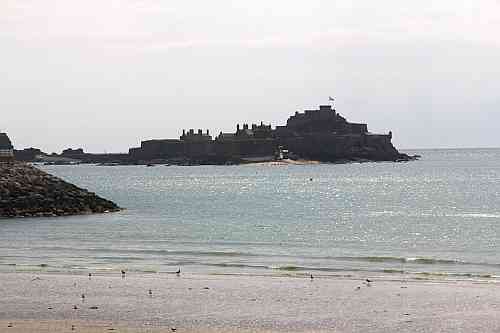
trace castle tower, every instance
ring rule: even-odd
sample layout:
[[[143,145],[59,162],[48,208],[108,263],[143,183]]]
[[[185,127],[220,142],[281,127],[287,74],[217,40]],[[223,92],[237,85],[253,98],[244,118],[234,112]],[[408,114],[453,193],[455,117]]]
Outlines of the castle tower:
[[[14,155],[13,146],[9,138],[6,133],[0,133],[0,162],[3,162],[10,161],[14,160]]]

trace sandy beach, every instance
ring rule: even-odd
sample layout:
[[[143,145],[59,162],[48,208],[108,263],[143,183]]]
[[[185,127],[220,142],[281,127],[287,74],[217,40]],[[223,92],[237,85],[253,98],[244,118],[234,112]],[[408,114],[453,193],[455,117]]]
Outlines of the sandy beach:
[[[185,273],[179,276],[172,274],[137,275],[129,272],[124,279],[119,273],[93,276],[25,273],[0,273],[0,332],[196,332],[319,332],[323,331],[344,332],[496,332],[500,330],[500,291],[498,282],[461,280],[429,280],[371,277],[372,282],[367,283],[364,277],[317,276],[313,279],[302,276],[200,275]]]

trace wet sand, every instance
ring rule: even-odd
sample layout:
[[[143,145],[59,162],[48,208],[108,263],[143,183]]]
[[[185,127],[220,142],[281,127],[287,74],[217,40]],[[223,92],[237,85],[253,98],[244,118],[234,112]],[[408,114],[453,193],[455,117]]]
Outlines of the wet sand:
[[[384,278],[370,277],[374,282],[366,283],[365,276],[353,277],[318,276],[313,279],[302,276],[262,276],[236,275],[158,274],[140,275],[128,272],[124,279],[120,274],[93,275],[90,279],[84,275],[41,274],[31,273],[0,273],[0,332],[232,332],[320,332],[324,331],[345,332],[500,332],[500,284],[495,281],[410,280],[397,278]]]

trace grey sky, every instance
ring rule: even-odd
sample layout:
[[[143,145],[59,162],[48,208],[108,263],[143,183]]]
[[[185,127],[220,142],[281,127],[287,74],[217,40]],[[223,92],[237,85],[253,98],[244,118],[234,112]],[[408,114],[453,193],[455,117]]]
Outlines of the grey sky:
[[[458,147],[500,147],[500,85],[500,1],[487,0],[473,1],[412,1],[390,0],[368,1],[310,1],[270,0],[237,1],[221,0],[208,1],[44,0],[2,0],[0,4],[0,129],[8,131],[17,148],[33,146],[52,152],[71,146],[94,152],[126,151],[130,147],[139,145],[141,139],[178,137],[183,128],[209,128],[213,134],[223,131],[232,131],[237,122],[271,122],[273,126],[285,123],[288,116],[297,111],[326,103],[329,95],[337,97],[336,109],[349,120],[367,122],[370,130],[377,132],[393,131],[395,145],[399,148]]]

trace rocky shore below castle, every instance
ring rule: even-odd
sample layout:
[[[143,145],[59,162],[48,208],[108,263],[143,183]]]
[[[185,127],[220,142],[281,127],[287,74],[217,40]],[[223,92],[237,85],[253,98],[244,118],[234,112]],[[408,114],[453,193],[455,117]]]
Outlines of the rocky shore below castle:
[[[113,212],[121,209],[116,204],[84,189],[80,188],[61,179],[51,175],[25,163],[0,163],[0,218],[17,217],[48,217]]]

